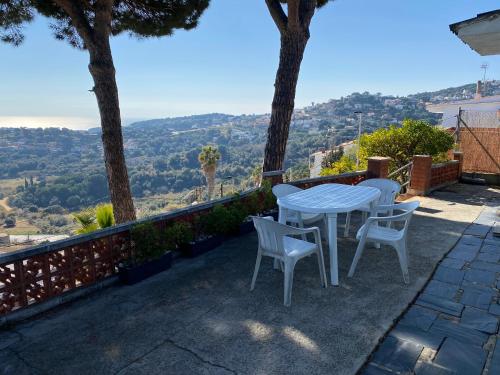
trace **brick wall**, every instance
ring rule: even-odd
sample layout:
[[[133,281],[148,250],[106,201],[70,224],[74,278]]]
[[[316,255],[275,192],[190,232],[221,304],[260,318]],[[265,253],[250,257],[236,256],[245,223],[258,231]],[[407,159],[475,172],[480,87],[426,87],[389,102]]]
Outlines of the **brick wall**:
[[[444,186],[451,183],[457,182],[459,179],[459,161],[454,160],[446,163],[436,164],[432,165],[431,172],[431,176],[430,189],[434,189],[438,187]]]

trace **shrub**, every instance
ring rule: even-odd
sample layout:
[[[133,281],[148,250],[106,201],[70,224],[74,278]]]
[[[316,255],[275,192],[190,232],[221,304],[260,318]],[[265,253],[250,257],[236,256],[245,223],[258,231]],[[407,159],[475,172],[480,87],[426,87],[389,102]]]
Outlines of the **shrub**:
[[[49,214],[63,214],[64,212],[64,208],[59,205],[51,205],[44,209],[44,213],[45,212]]]
[[[183,222],[175,222],[167,227],[161,237],[161,241],[164,247],[168,249],[176,249],[181,247],[193,241],[194,236],[193,231],[187,223]]]
[[[115,223],[113,212],[113,208],[112,204],[101,204],[95,207],[95,214],[96,220],[100,228],[107,228],[113,226]]]
[[[139,264],[158,258],[163,255],[165,251],[160,245],[160,239],[158,230],[152,223],[148,222],[147,223],[137,224],[130,230],[132,245],[132,258],[131,260],[132,264]]]

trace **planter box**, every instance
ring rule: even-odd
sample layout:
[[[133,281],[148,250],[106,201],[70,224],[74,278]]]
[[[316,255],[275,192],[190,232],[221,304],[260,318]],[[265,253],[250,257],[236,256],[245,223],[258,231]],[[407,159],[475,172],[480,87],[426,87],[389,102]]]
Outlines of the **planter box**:
[[[240,224],[239,229],[239,234],[242,235],[250,233],[256,230],[253,222],[252,220],[250,221],[246,221]]]
[[[152,260],[137,266],[131,267],[119,266],[119,278],[122,283],[128,285],[132,285],[137,283],[147,278],[166,270],[170,268],[172,263],[172,252],[168,251],[163,255],[160,258]]]
[[[192,242],[181,248],[183,255],[190,258],[196,257],[205,253],[221,245],[223,241],[223,236],[217,235],[198,241]]]

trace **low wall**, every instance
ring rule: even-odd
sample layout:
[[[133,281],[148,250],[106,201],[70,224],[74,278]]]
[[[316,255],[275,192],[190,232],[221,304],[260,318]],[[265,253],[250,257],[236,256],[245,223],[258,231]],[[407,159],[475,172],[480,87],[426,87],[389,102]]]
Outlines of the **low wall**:
[[[434,190],[439,188],[459,181],[459,161],[453,160],[445,163],[433,164],[431,169],[431,173],[430,190]]]
[[[134,222],[119,225],[92,233],[29,248],[0,256],[0,322],[6,322],[8,316],[28,307],[47,303],[48,309],[56,304],[68,301],[64,296],[83,289],[94,290],[101,284],[107,282],[118,273],[117,265],[129,257],[131,252],[130,229],[135,225],[142,222],[155,222],[160,228],[173,221],[180,220],[188,221],[197,215],[209,212],[216,204],[228,204],[238,199],[244,199],[255,190],[242,193],[239,197],[230,197],[181,209]],[[355,184],[364,179],[366,171],[347,174],[306,179],[293,182],[297,186],[305,188],[325,183]]]

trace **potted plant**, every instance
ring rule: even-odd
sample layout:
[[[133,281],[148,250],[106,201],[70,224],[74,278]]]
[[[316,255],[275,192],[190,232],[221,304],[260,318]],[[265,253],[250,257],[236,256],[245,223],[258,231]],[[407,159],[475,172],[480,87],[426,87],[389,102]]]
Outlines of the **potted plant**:
[[[148,222],[136,225],[130,230],[132,249],[131,258],[119,265],[119,276],[122,283],[129,285],[135,284],[149,277],[166,270],[171,267],[172,259],[172,253],[169,249],[172,245],[161,240],[158,230],[152,223]]]
[[[225,229],[222,229],[225,225],[222,219],[221,209],[215,209],[219,206],[216,206],[210,213],[196,216],[193,221],[193,238],[189,243],[181,245],[181,249],[184,255],[188,257],[195,257],[214,249],[222,244],[224,237],[223,233]]]

